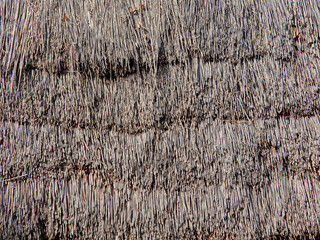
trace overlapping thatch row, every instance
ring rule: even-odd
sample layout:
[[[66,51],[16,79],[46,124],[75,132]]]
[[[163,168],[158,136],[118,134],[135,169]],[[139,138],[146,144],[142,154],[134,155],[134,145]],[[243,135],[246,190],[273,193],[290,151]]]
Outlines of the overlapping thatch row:
[[[139,66],[145,68],[155,68],[160,64],[171,62],[185,62],[188,57],[200,56],[209,61],[228,61],[237,63],[249,59],[260,58],[269,54],[275,59],[293,61],[300,50],[307,51],[312,55],[319,56],[319,35],[320,3],[316,0],[310,0],[306,2],[277,0],[267,1],[205,1],[201,2],[183,1],[145,1],[146,8],[142,11],[139,7],[140,1],[72,1],[64,0],[59,2],[52,0],[38,2],[34,1],[16,1],[3,0],[2,13],[4,20],[2,39],[0,47],[9,53],[2,60],[4,70],[10,70],[17,64],[19,68],[24,67],[44,69],[55,72],[80,70],[82,72],[91,71],[96,75],[107,77],[135,72]],[[131,11],[137,7],[138,11]]]
[[[253,124],[242,123],[237,126],[231,123],[226,123],[222,125],[220,121],[209,120],[202,122],[198,128],[187,128],[176,126],[165,132],[161,133],[152,131],[138,135],[129,135],[110,131],[97,131],[78,129],[66,129],[62,127],[48,126],[20,126],[16,124],[5,124],[2,134],[2,147],[7,150],[2,153],[2,171],[7,174],[6,178],[10,179],[22,176],[27,173],[33,176],[67,177],[75,171],[94,172],[104,178],[113,178],[119,181],[127,183],[131,182],[134,188],[149,190],[153,188],[164,188],[168,191],[186,190],[195,183],[214,185],[224,184],[231,187],[238,184],[253,186],[263,186],[271,181],[279,171],[286,176],[309,173],[316,180],[319,176],[320,163],[318,162],[320,141],[320,123],[317,117],[312,118],[286,119],[263,121],[257,121]]]
[[[105,186],[104,181],[92,174],[84,175],[74,173],[70,179],[56,179],[44,180],[40,178],[29,178],[29,180],[6,184],[6,189],[3,193],[1,199],[6,208],[0,214],[7,219],[3,237],[7,239],[13,236],[32,236],[36,238],[46,236],[50,238],[78,238],[112,239],[119,238],[124,239],[184,238],[188,239],[195,237],[200,239],[233,238],[239,239],[252,238],[265,238],[275,236],[288,236],[310,238],[318,234],[319,218],[319,185],[317,180],[304,175],[287,178],[279,172],[275,181],[270,181],[270,185],[255,187],[239,184],[228,190],[224,185],[202,185],[194,186],[188,191],[167,191],[163,189],[153,189],[146,191],[135,189],[125,183],[116,181],[110,186]]]
[[[2,113],[6,120],[25,123],[31,122],[86,128],[110,129],[132,133],[142,132],[151,129],[165,129],[174,124],[198,123],[207,118],[252,122],[256,119],[266,119],[292,115],[297,116],[313,116],[320,108],[320,73],[318,69],[320,65],[320,60],[312,58],[307,54],[302,54],[293,62],[287,62],[275,61],[269,57],[235,65],[231,63],[204,63],[200,60],[194,60],[183,66],[168,66],[156,75],[152,73],[131,76],[119,79],[115,82],[106,82],[99,78],[93,77],[85,77],[79,74],[66,74],[59,76],[40,71],[29,71],[23,74],[20,80],[20,91],[15,87],[11,88],[12,82],[4,80],[3,96],[0,102],[2,107]]]
[[[75,239],[197,239],[316,238],[320,236],[320,126],[319,113],[320,99],[319,44],[320,2],[315,0],[299,1],[267,1],[221,1],[161,0],[149,1],[107,0],[67,1],[0,0],[0,220],[0,238],[7,239],[25,238],[40,239],[68,238]]]

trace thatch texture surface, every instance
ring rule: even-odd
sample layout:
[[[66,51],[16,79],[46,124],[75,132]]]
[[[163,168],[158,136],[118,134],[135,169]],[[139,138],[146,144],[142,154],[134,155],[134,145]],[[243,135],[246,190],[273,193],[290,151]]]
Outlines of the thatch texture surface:
[[[89,0],[85,1],[65,0],[0,0],[0,238],[5,239],[215,239],[320,238],[320,2],[315,0],[298,1],[270,0],[246,1],[242,0],[228,1],[157,0],[144,2],[124,0]]]

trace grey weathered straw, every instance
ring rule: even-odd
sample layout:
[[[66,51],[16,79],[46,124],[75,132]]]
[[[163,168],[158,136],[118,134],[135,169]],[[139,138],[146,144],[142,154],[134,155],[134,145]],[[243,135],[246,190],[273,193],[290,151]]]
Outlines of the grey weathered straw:
[[[7,239],[249,239],[307,238],[315,239],[320,237],[320,71],[320,3],[316,0],[297,1],[281,0],[239,0],[229,1],[157,0],[144,2],[123,0],[93,0],[87,1],[65,0],[0,0],[0,238]]]

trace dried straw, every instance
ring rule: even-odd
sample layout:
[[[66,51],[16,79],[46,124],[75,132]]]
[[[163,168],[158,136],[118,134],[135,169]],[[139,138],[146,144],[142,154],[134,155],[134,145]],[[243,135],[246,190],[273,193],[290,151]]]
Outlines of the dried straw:
[[[0,239],[229,239],[320,238],[320,96],[320,46],[320,1],[258,0],[213,1],[171,0],[164,1],[92,0],[82,1],[68,0],[0,0]]]

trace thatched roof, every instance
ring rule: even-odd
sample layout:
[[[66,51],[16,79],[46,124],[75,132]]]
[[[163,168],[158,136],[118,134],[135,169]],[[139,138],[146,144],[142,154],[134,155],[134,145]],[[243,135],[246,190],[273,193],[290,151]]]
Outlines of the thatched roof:
[[[297,1],[271,0],[200,1],[184,0],[148,0],[144,2],[124,0],[89,0],[85,1],[65,0],[0,0],[0,187],[0,238],[7,239],[27,238],[36,239],[192,239],[320,238],[320,232],[320,34],[320,2],[316,0]]]

